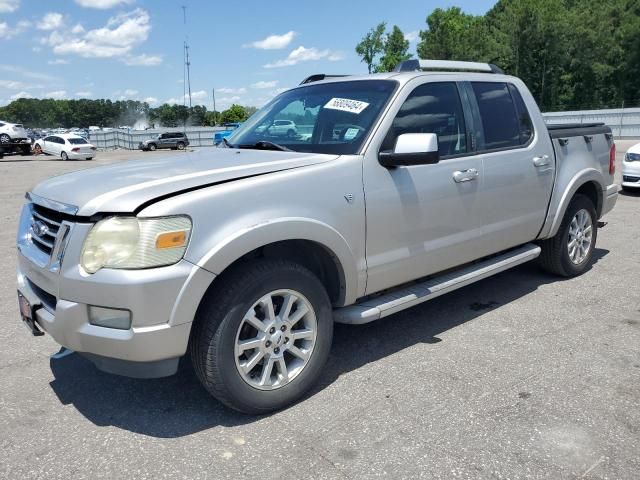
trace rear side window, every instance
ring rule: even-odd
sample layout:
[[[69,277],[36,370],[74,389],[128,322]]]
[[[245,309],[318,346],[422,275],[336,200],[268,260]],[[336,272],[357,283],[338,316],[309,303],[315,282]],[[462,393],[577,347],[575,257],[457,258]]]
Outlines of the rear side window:
[[[457,86],[452,82],[439,82],[437,83],[426,83],[415,88],[407,98],[397,114],[383,143],[382,150],[392,150],[399,135],[407,133],[434,133],[438,135],[439,153],[441,157],[450,156],[467,152],[466,141],[466,131],[464,117]]]
[[[514,148],[521,145],[521,129],[516,106],[506,83],[480,82],[471,82],[478,105],[484,134],[484,145],[479,146],[481,150],[488,150]]]
[[[514,85],[508,83],[508,87],[515,105],[520,127],[520,145],[526,145],[533,136],[533,127],[531,119],[523,99],[519,91]]]

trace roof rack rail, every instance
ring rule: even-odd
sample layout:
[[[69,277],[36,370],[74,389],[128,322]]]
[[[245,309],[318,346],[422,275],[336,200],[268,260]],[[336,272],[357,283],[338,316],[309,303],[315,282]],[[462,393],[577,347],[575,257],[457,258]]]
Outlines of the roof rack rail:
[[[327,79],[334,78],[345,77],[350,75],[343,75],[321,74],[314,74],[304,79],[300,84],[301,85],[310,83]]]
[[[397,65],[394,72],[405,72],[427,70],[457,70],[481,72],[487,73],[504,74],[503,70],[493,64],[476,62],[444,60],[425,60],[412,59],[401,62]]]

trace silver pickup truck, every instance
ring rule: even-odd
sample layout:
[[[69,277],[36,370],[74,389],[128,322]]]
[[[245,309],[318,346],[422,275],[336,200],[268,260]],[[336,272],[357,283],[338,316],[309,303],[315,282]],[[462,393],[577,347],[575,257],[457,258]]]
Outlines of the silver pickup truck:
[[[175,374],[179,359],[189,353],[195,372],[208,391],[228,406],[247,413],[262,413],[281,408],[302,397],[320,376],[332,346],[333,322],[359,324],[376,320],[538,257],[542,267],[564,277],[582,274],[591,264],[600,218],[614,207],[619,187],[613,183],[615,148],[610,129],[602,125],[547,126],[524,82],[486,63],[404,61],[393,73],[342,77],[314,76],[269,102],[217,148],[105,166],[59,176],[40,183],[26,195],[17,237],[19,304],[22,318],[34,335],[50,334],[59,344],[84,356],[103,371],[137,377],[157,377]],[[296,135],[271,137],[268,128],[277,118],[291,120],[299,127]]]

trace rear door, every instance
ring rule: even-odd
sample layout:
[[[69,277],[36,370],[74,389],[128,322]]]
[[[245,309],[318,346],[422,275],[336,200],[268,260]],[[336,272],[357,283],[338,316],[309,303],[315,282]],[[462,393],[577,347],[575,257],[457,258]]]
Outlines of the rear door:
[[[367,294],[371,293],[468,262],[477,258],[478,243],[482,241],[482,205],[480,201],[483,180],[481,155],[474,155],[467,134],[469,127],[464,112],[465,98],[461,97],[459,86],[453,81],[425,82],[423,77],[407,85],[384,120],[364,159],[364,186],[366,201]],[[405,133],[434,133],[438,134],[440,161],[435,164],[385,168],[378,162],[378,151],[392,149],[398,136]],[[457,172],[475,172],[465,181],[459,182]]]
[[[490,248],[482,254],[490,254],[534,240],[537,236],[544,222],[553,186],[555,171],[555,158],[552,146],[541,116],[537,110],[530,113],[520,92],[524,92],[530,105],[536,105],[523,84],[516,88],[515,83],[501,81],[493,82],[468,82],[466,86],[472,105],[476,129],[477,150],[482,153],[484,169],[484,180],[482,198],[482,212],[486,241],[482,244]]]

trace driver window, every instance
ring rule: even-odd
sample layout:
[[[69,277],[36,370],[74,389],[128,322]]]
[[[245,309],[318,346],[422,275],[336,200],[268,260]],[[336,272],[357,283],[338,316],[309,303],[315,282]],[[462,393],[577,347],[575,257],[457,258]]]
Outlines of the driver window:
[[[418,86],[411,93],[403,104],[395,118],[382,146],[382,150],[392,150],[399,135],[406,133],[434,133],[438,134],[439,153],[442,158],[467,152],[466,139],[466,131],[463,112],[457,87],[454,82],[443,82],[441,83],[429,83]]]

